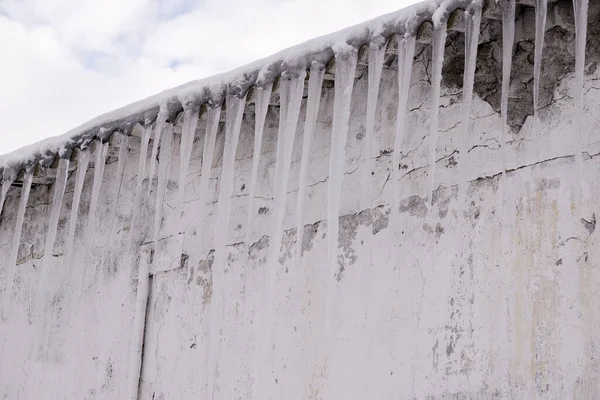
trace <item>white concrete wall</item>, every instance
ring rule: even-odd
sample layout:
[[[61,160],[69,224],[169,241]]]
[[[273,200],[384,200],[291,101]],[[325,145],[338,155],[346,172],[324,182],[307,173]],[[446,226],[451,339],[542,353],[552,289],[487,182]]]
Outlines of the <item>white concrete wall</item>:
[[[210,184],[208,218],[198,219],[198,196],[205,117],[199,122],[186,191],[184,253],[189,257],[180,269],[181,252],[172,252],[179,237],[173,208],[178,191],[179,151],[174,152],[161,232],[161,251],[153,256],[143,353],[140,399],[209,399],[208,346],[218,349],[215,399],[248,399],[258,370],[266,375],[268,399],[514,398],[598,398],[600,394],[599,367],[600,277],[596,215],[600,198],[600,120],[595,110],[600,108],[600,96],[593,86],[600,73],[586,76],[582,208],[574,209],[579,182],[574,156],[574,110],[571,74],[555,89],[554,102],[540,111],[541,123],[537,134],[529,117],[519,133],[510,133],[504,199],[501,194],[500,115],[476,96],[472,116],[473,126],[467,159],[468,205],[463,216],[458,211],[458,141],[462,134],[460,88],[443,91],[433,207],[429,198],[429,92],[425,55],[414,65],[408,120],[400,167],[404,174],[398,189],[389,181],[397,105],[396,71],[385,68],[377,112],[375,178],[378,190],[374,199],[365,182],[368,175],[362,157],[367,82],[365,74],[355,83],[340,218],[339,266],[335,272],[327,264],[326,192],[334,89],[324,89],[311,161],[304,252],[298,264],[295,252],[295,213],[304,110],[303,106],[295,144],[281,257],[274,284],[275,323],[269,345],[269,365],[257,365],[256,343],[261,324],[271,218],[278,108],[269,109],[255,204],[257,215],[249,253],[243,242],[253,141],[253,114],[245,114],[237,155],[226,271],[214,271],[212,253],[224,133],[221,126]],[[152,247],[153,194],[141,207],[146,241],[135,253],[127,251],[140,141],[133,138],[122,197],[118,201],[117,227],[109,241],[108,231],[116,163],[107,164],[100,210],[100,232],[93,242],[84,236],[93,170],[88,170],[74,264],[66,266],[62,255],[74,175],[70,177],[48,281],[39,282],[52,187],[34,186],[28,206],[12,301],[0,324],[0,393],[7,399],[118,399],[127,397],[130,360],[137,350],[133,344],[138,269]],[[20,190],[13,189],[0,222],[0,260],[8,259]],[[224,298],[222,335],[209,341],[210,306],[216,295]],[[390,204],[396,189],[400,195],[399,219],[390,223]],[[0,267],[0,294],[5,297],[11,268]],[[52,306],[41,313],[35,312],[38,296],[49,299]],[[324,314],[329,303],[331,319],[327,325]]]

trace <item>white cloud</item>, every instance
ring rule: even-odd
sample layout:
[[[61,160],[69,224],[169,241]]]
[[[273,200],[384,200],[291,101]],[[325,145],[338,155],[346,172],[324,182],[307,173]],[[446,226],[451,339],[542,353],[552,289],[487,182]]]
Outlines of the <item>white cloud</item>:
[[[416,0],[272,0],[75,0],[0,0],[0,38],[0,81],[2,96],[0,102],[0,155],[27,144],[62,133],[102,113],[148,96],[170,87],[231,69],[317,36],[341,29],[416,2]]]

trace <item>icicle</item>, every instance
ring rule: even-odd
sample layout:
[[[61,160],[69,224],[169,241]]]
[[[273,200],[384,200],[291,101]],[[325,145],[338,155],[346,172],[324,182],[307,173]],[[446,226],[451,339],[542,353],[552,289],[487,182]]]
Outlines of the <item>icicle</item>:
[[[128,158],[129,142],[129,136],[123,134],[121,137],[117,166],[115,186],[113,190],[113,198],[112,207],[113,207],[111,215],[107,243],[110,245],[116,217],[121,190]]]
[[[311,158],[311,151],[317,117],[319,108],[325,68],[323,64],[314,61],[311,66],[308,88],[308,95],[303,138],[303,142],[301,162],[299,178],[299,185],[297,205],[297,238],[296,245],[297,249],[296,254],[298,261],[302,257],[302,252],[304,229],[304,209],[307,193],[308,175]]]
[[[89,151],[83,149],[79,154],[76,173],[74,190],[69,221],[65,256],[63,260],[62,268],[69,270],[74,257],[73,253],[78,215],[85,178],[89,163]],[[78,301],[80,290],[80,286],[76,286],[68,290],[66,296],[65,307],[71,307],[73,300]],[[71,272],[77,277],[73,281],[79,283],[83,272],[81,268],[77,268]],[[69,321],[71,317],[70,313],[66,313],[66,320],[63,325],[69,327]],[[68,275],[66,272],[63,279],[66,280]]]
[[[177,208],[177,218],[181,219],[183,214],[184,199],[190,160],[193,146],[194,138],[199,116],[199,108],[194,109],[187,109],[184,114],[182,132],[180,146],[180,162],[179,185]],[[178,224],[178,229],[180,229],[180,224]]]
[[[246,246],[250,246],[250,237],[253,232],[253,228],[255,216],[253,204],[257,183],[259,165],[262,146],[262,141],[266,116],[272,92],[273,83],[269,83],[263,88],[258,88],[257,91],[255,105],[255,135],[253,159],[251,177],[251,181],[249,190],[248,209],[245,237]]]
[[[499,220],[501,236],[501,259],[503,263],[505,243],[504,232],[504,202],[506,186],[507,152],[508,108],[513,51],[515,34],[515,18],[516,0],[508,0],[502,3],[503,50],[503,73],[502,84],[501,107],[501,135],[500,139],[501,149],[501,169],[500,192],[500,211]]]
[[[283,232],[283,223],[285,215],[287,200],[287,187],[289,176],[293,147],[305,81],[306,71],[303,69],[294,74],[291,78],[284,77],[281,82],[282,96],[282,101],[287,102],[283,108],[286,113],[283,119],[283,129],[279,129],[279,134],[277,139],[278,145],[278,157],[276,161],[276,171],[281,171],[275,184],[275,189],[274,198],[275,202],[274,221],[271,237],[270,252],[270,261],[269,266],[271,274],[275,272],[278,261]]]
[[[395,222],[398,215],[399,203],[401,198],[400,187],[400,159],[404,137],[408,103],[409,97],[413,63],[415,51],[416,40],[416,36],[410,36],[399,42],[398,51],[398,69],[397,76],[399,99],[397,112],[396,131],[394,145],[391,179],[396,191],[393,196],[392,201],[392,212],[391,214]]]
[[[374,190],[373,167],[373,148],[374,134],[375,116],[383,66],[385,55],[385,40],[381,37],[376,37],[370,44],[369,48],[368,71],[368,87],[364,147],[364,158],[366,165],[365,187],[369,198],[368,208],[373,207],[374,194],[376,191]]]
[[[221,105],[208,109],[207,121],[203,151],[202,164],[200,180],[200,184],[198,192],[199,216],[199,221],[204,221],[206,211],[207,207],[206,202],[208,192],[209,182],[213,166],[216,138],[218,131],[221,112]],[[203,236],[198,232],[199,237],[203,240]],[[204,229],[204,225],[200,228]]]
[[[58,166],[53,197],[45,247],[43,263],[43,271],[46,271],[51,264],[53,251],[57,233],[61,207],[67,181],[69,169],[69,160],[65,158],[61,158]]]
[[[19,247],[26,209],[33,178],[33,168],[29,168],[26,172],[21,191],[21,195],[15,229],[13,236],[13,240],[10,257],[9,265],[12,269],[11,275],[9,281],[9,289],[6,294],[4,305],[4,316],[7,317],[9,312],[10,305],[14,284],[14,279],[16,268]]]
[[[158,243],[160,235],[160,230],[163,213],[164,200],[166,191],[170,166],[173,132],[173,127],[171,123],[166,123],[164,126],[164,131],[161,138],[160,154],[160,158],[158,178],[156,198],[154,224],[154,250],[155,258],[158,253]]]
[[[156,165],[156,161],[158,154],[158,150],[159,144],[161,137],[162,131],[164,127],[168,112],[167,112],[166,108],[162,107],[157,117],[155,130],[154,133],[155,133],[151,156],[150,161],[149,179],[147,191],[147,196],[149,197],[151,191],[152,185],[152,181],[154,176]]]
[[[43,289],[38,291],[38,300],[37,302],[38,308],[36,316],[44,321],[48,326],[46,334],[43,338],[45,339],[43,349],[47,349],[47,342],[52,318],[48,318],[48,305],[50,301],[48,290],[48,284],[52,277],[53,252],[56,239],[61,208],[69,171],[69,159],[65,158],[61,158],[57,170],[57,174],[54,186],[54,190],[48,227],[46,238],[45,247],[40,278],[40,285]]]
[[[135,245],[137,242],[137,224],[140,213],[141,203],[141,197],[143,182],[146,175],[146,168],[149,140],[152,133],[152,126],[144,127],[141,140],[141,148],[140,152],[136,188],[131,220],[131,238],[130,245]],[[151,185],[149,181],[147,185]]]
[[[463,130],[460,145],[459,178],[459,217],[462,222],[462,215],[465,208],[467,179],[466,177],[467,152],[469,141],[471,120],[470,119],[472,104],[475,72],[481,17],[481,6],[470,7],[464,14],[465,18],[465,61],[463,87],[462,122]]]
[[[277,140],[276,176],[274,198],[275,202],[273,223],[269,251],[267,276],[265,280],[266,288],[264,292],[264,301],[262,311],[265,316],[265,321],[262,327],[264,331],[256,337],[258,342],[257,346],[262,368],[258,368],[257,383],[257,398],[265,398],[259,391],[264,388],[264,376],[262,372],[266,367],[267,358],[273,323],[273,288],[279,263],[279,255],[282,241],[283,229],[287,200],[287,192],[293,147],[302,98],[306,71],[304,69],[297,71],[287,71],[281,78],[280,114],[280,125]]]
[[[345,54],[340,53],[336,54],[335,95],[329,169],[328,199],[327,210],[327,226],[328,268],[335,271],[337,264],[337,254],[339,230],[339,212],[345,164],[345,149],[349,127],[350,109],[357,59],[357,53],[355,49]]]
[[[86,253],[89,254],[94,243],[94,236],[96,229],[96,214],[103,178],[105,166],[106,155],[108,151],[108,142],[104,143],[98,142],[96,146],[95,154],[96,156],[94,168],[94,175],[91,199],[90,202],[90,207],[88,213],[88,219],[84,241],[86,245]]]
[[[508,126],[508,104],[510,85],[510,81],[512,65],[512,60],[515,32],[515,14],[516,0],[508,0],[503,3],[502,14],[503,38],[503,73],[502,88],[501,107],[502,129],[501,133],[502,163],[502,175],[504,179],[506,168],[506,137]]]
[[[579,184],[577,189],[576,200],[576,210],[581,213],[582,182],[583,178],[582,167],[583,137],[583,128],[582,124],[583,120],[584,88],[584,73],[586,54],[587,28],[589,0],[573,0],[574,5],[576,32],[576,62],[575,73],[576,77],[575,90],[576,115],[575,119],[576,123],[576,143],[575,156],[579,179],[578,180]]]
[[[12,174],[14,175],[11,170],[7,170],[10,172],[7,172],[6,168],[3,176],[2,185],[0,191],[0,216],[1,216],[7,193],[11,186],[14,180],[14,176],[8,176]]]
[[[69,261],[73,255],[73,250],[78,214],[84,182],[89,162],[89,152],[86,150],[80,152],[79,156],[76,174],[74,191],[69,222],[69,226],[67,239],[66,256],[66,265],[68,268]]]
[[[536,24],[535,28],[536,32],[534,58],[534,86],[533,91],[534,125],[534,136],[537,136],[539,129],[538,115],[537,115],[539,103],[539,91],[541,71],[541,67],[543,51],[546,21],[547,11],[547,0],[536,0]]]
[[[435,190],[436,152],[438,139],[439,117],[439,110],[441,91],[442,69],[444,58],[444,52],[447,33],[447,20],[442,20],[439,26],[435,27],[433,42],[432,69],[432,84],[431,105],[430,128],[431,141],[430,144],[430,188],[429,192],[430,196],[430,204],[433,205],[433,194]]]
[[[209,399],[213,397],[220,346],[218,338],[222,326],[223,304],[223,282],[227,260],[227,245],[231,207],[231,197],[233,190],[235,159],[246,97],[245,93],[240,99],[231,94],[227,96],[226,130],[218,204],[218,212],[215,233],[215,257],[213,265],[213,297],[211,303],[211,315],[209,339],[207,343],[208,349],[207,384],[209,388]]]

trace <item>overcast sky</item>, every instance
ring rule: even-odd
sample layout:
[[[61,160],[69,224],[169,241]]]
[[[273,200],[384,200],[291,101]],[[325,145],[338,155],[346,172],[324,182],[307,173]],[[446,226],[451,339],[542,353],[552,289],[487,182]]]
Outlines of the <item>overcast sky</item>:
[[[414,0],[0,0],[0,155],[44,138],[61,134],[100,114],[180,84],[229,70],[315,37],[341,29],[418,2]]]

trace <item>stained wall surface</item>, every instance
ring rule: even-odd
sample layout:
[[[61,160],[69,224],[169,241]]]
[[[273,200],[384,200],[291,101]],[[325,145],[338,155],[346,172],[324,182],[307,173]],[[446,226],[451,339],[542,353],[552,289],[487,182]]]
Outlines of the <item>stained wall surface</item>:
[[[600,295],[599,248],[596,216],[600,202],[600,96],[595,82],[600,79],[592,53],[586,71],[581,180],[575,161],[577,113],[573,103],[573,33],[558,27],[548,31],[542,102],[537,128],[522,99],[530,99],[532,66],[526,57],[533,52],[526,34],[517,45],[510,104],[511,122],[506,145],[507,171],[502,174],[498,83],[501,65],[497,41],[481,39],[467,154],[458,152],[466,128],[462,123],[462,34],[451,34],[447,41],[433,197],[430,189],[430,45],[418,45],[410,90],[408,119],[398,166],[392,165],[398,98],[395,60],[384,68],[376,114],[374,171],[367,171],[364,150],[367,74],[358,74],[354,86],[343,183],[337,263],[327,264],[327,190],[334,93],[330,80],[324,86],[311,155],[302,255],[295,245],[298,180],[306,103],[302,104],[293,153],[281,250],[276,266],[267,262],[275,205],[273,201],[279,105],[269,107],[254,203],[254,229],[245,243],[249,184],[254,142],[254,113],[247,109],[237,149],[225,264],[214,265],[214,246],[225,132],[222,117],[205,205],[198,202],[206,114],[200,114],[185,191],[184,217],[180,220],[175,212],[179,185],[181,123],[177,122],[158,247],[154,253],[153,229],[157,178],[144,181],[141,206],[142,246],[131,246],[131,224],[140,151],[139,129],[130,140],[123,189],[115,202],[119,134],[113,136],[101,192],[96,233],[85,235],[94,169],[92,163],[86,176],[72,261],[64,257],[67,220],[71,208],[75,172],[70,174],[60,216],[58,233],[51,260],[43,256],[54,185],[35,184],[29,199],[12,291],[9,266],[0,267],[0,294],[4,300],[0,331],[0,395],[7,399],[126,399],[139,384],[140,399],[249,399],[255,390],[270,399],[513,398],[599,398]],[[12,188],[0,222],[0,260],[8,260],[21,190]],[[139,268],[150,269],[147,307],[140,312],[138,277]],[[142,351],[141,379],[131,366]],[[400,168],[400,183],[389,181],[392,168]],[[461,178],[468,183],[464,202],[458,192]],[[159,166],[167,158],[159,152]],[[587,52],[597,48],[592,39]]]

